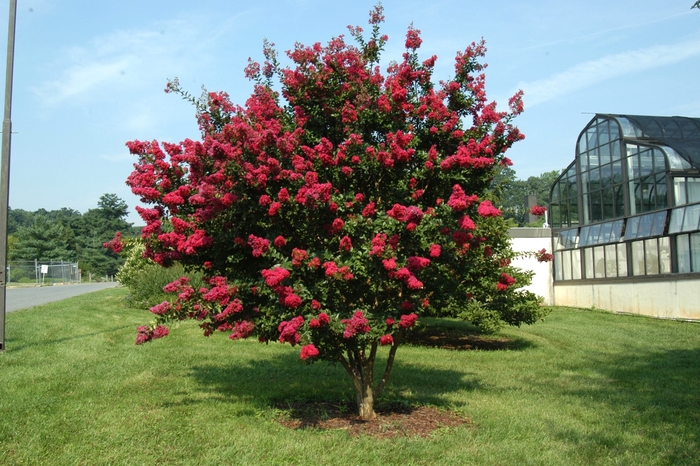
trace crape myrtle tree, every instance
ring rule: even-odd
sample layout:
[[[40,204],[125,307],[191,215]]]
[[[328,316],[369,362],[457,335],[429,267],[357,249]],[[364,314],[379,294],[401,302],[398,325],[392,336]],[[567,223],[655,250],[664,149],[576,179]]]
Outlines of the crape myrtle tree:
[[[374,418],[373,403],[387,383],[398,347],[420,316],[460,317],[490,330],[504,324],[533,323],[542,316],[537,297],[521,289],[531,277],[509,266],[513,255],[502,214],[484,195],[498,166],[512,163],[503,154],[523,136],[511,122],[522,110],[521,92],[509,100],[509,111],[500,111],[485,97],[484,42],[473,43],[456,56],[454,78],[435,84],[431,81],[436,56],[421,60],[417,53],[422,41],[416,28],[408,27],[402,62],[392,63],[383,75],[378,64],[387,37],[380,34],[381,5],[370,11],[371,34],[366,39],[360,27],[348,27],[357,45],[349,45],[341,35],[324,46],[296,44],[287,54],[292,66],[282,66],[272,44],[264,42],[264,63],[249,62],[245,72],[254,82],[254,91],[243,107],[233,104],[226,93],[206,92],[198,100],[180,88],[176,79],[165,89],[195,103],[202,141],[185,140],[179,144],[135,141],[126,144],[139,159],[127,182],[148,208],[137,208],[146,225],[142,232],[147,256],[165,267],[175,262],[206,273],[208,286],[195,289],[184,277],[164,287],[177,297],[152,308],[156,322],[138,329],[137,344],[166,335],[168,322],[196,318],[207,336],[217,331],[228,332],[232,340],[255,336],[262,342],[277,341],[301,346],[301,360],[329,360],[342,365],[353,381],[360,417]],[[380,345],[388,347],[385,367],[375,381],[375,363]]]

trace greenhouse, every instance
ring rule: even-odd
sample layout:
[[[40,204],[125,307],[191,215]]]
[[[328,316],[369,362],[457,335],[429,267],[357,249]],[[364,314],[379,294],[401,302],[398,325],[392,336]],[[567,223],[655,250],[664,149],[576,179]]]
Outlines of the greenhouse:
[[[648,302],[631,303],[628,296],[624,298],[628,311],[670,317],[695,317],[699,303],[687,303],[695,292],[685,299],[685,290],[697,285],[700,278],[700,118],[597,114],[581,132],[576,145],[575,159],[563,172],[552,187],[549,214],[553,237],[555,301],[560,305],[573,300],[572,305],[612,304],[628,292],[642,297],[645,292],[638,287],[642,283],[646,291],[654,290],[653,304],[657,309],[644,309],[652,305]],[[662,297],[666,300],[662,306],[658,301]]]

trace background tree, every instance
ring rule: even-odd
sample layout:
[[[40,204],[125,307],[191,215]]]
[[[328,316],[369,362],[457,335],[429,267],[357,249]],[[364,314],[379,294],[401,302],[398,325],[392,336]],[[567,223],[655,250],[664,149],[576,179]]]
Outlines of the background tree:
[[[101,196],[97,204],[98,208],[88,210],[82,217],[77,229],[77,234],[80,239],[79,250],[80,269],[102,276],[107,275],[112,276],[116,274],[119,267],[123,262],[115,252],[104,247],[104,243],[112,239],[117,231],[127,236],[131,236],[133,226],[125,220],[128,214],[128,206],[124,201],[114,194],[107,193]]]
[[[535,226],[527,223],[527,215],[529,211],[525,203],[525,197],[529,195],[536,196],[538,205],[546,205],[549,201],[550,190],[559,173],[557,170],[545,172],[538,176],[532,176],[525,180],[517,179],[515,170],[509,167],[503,167],[500,172],[494,178],[491,188],[497,200],[496,204],[502,209],[504,218],[513,222],[514,226],[522,227],[527,226]],[[541,217],[537,225],[538,226],[544,223],[544,217]]]
[[[10,260],[50,260],[79,261],[81,270],[102,276],[116,274],[119,266],[123,261],[112,251],[103,247],[103,244],[114,236],[115,232],[120,231],[126,236],[132,236],[138,233],[126,219],[128,207],[124,201],[114,194],[105,194],[98,199],[97,208],[88,210],[85,214],[70,208],[65,208],[49,211],[42,208],[32,212],[19,209],[9,209],[8,216],[8,254]]]
[[[60,222],[51,221],[43,214],[34,215],[32,226],[26,227],[20,227],[15,234],[15,243],[10,253],[9,260],[61,260],[70,261],[76,259],[76,240],[73,231]]]
[[[485,97],[483,68],[484,42],[472,44],[456,56],[454,77],[435,86],[430,79],[437,56],[420,61],[417,52],[422,40],[417,29],[409,28],[402,62],[389,65],[386,77],[379,71],[379,58],[387,39],[378,32],[383,16],[379,6],[370,13],[371,35],[367,40],[358,26],[349,28],[358,45],[348,46],[341,35],[325,45],[297,46],[287,53],[294,66],[282,67],[271,44],[264,44],[265,63],[250,62],[245,73],[257,83],[244,108],[232,104],[225,93],[206,93],[198,100],[181,90],[176,79],[166,89],[195,103],[203,141],[186,140],[179,144],[133,141],[126,145],[139,159],[127,182],[151,209],[136,208],[147,224],[142,232],[148,257],[165,266],[178,262],[206,274],[206,287],[192,286],[185,277],[165,287],[178,297],[151,308],[157,322],[138,329],[137,344],[168,334],[165,322],[190,318],[199,320],[206,336],[219,329],[235,339],[256,335],[260,340],[302,344],[301,358],[309,361],[321,359],[342,364],[352,380],[361,417],[374,418],[373,402],[386,385],[399,344],[421,315],[459,317],[488,328],[534,322],[542,315],[535,296],[519,288],[527,284],[530,276],[509,266],[512,255],[506,224],[487,190],[499,164],[509,164],[503,153],[522,137],[511,120],[522,111],[521,93],[509,100],[510,111],[500,111]],[[373,373],[379,346],[388,346],[387,363],[377,381]],[[274,78],[278,78],[284,103],[277,92]]]
[[[34,213],[32,212],[21,209],[16,209],[8,208],[8,225],[7,227],[9,235],[15,234],[20,227],[28,227],[32,225],[33,221]]]

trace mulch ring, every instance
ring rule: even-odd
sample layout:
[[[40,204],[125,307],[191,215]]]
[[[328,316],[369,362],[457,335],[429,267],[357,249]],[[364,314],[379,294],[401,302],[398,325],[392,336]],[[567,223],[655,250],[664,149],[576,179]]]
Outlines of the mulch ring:
[[[352,436],[364,435],[379,438],[412,437],[427,437],[439,429],[462,426],[468,427],[473,426],[472,420],[454,413],[427,406],[412,407],[402,403],[392,403],[374,407],[378,418],[369,421],[360,419],[356,412],[356,405],[349,403],[316,402],[318,403],[293,403],[277,406],[286,414],[277,420],[289,429],[318,429],[322,430],[339,429],[345,430]]]
[[[523,343],[506,338],[493,335],[483,335],[471,333],[465,333],[458,330],[429,327],[422,327],[416,331],[407,333],[403,342],[411,345],[438,348],[452,350],[497,350],[516,349]]]

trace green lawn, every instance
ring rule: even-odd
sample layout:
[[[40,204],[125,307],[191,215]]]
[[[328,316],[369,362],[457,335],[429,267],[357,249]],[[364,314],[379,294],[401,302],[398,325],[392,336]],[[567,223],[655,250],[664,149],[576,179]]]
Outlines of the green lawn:
[[[515,341],[510,351],[453,351],[415,347],[400,347],[392,378],[383,398],[430,405],[462,413],[474,419],[473,427],[440,430],[431,438],[400,438],[388,440],[349,436],[345,431],[288,430],[274,420],[281,414],[273,406],[281,401],[352,400],[353,393],[343,369],[323,363],[308,366],[299,361],[297,348],[279,344],[262,345],[253,341],[230,342],[223,333],[205,339],[193,322],[171,331],[170,337],[135,347],[136,326],[150,321],[150,313],[124,307],[124,289],[112,289],[7,315],[6,353],[0,355],[0,464],[87,465],[193,464],[367,465],[470,464],[499,465],[589,465],[600,464],[661,465],[700,464],[700,324],[659,320],[574,309],[555,308],[543,323],[500,332]]]

